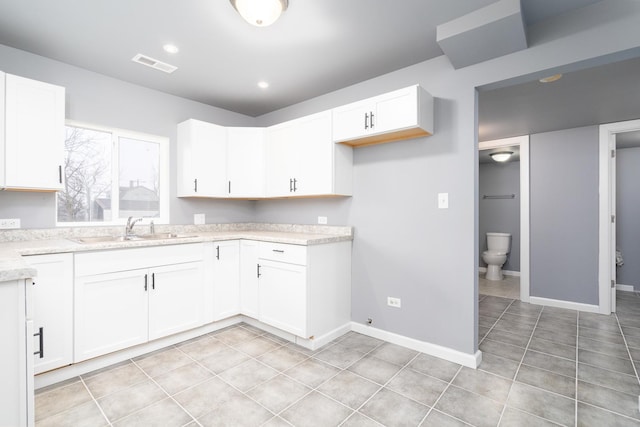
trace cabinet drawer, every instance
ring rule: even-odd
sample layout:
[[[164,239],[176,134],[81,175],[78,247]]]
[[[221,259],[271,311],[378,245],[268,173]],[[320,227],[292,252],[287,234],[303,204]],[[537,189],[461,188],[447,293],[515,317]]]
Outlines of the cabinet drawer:
[[[204,257],[203,243],[161,246],[110,250],[80,253],[75,254],[75,277],[107,273],[174,264],[202,261]]]
[[[306,246],[286,244],[266,242],[259,242],[259,258],[262,259],[271,260],[293,264],[302,265],[307,265],[307,250]]]

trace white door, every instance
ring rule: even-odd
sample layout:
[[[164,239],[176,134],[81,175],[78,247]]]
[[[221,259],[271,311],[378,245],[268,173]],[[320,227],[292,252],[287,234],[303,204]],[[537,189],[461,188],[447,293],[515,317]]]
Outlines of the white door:
[[[35,333],[39,334],[34,339],[34,349],[38,353],[34,355],[34,370],[36,374],[71,364],[73,360],[73,253],[41,255],[26,257],[26,261],[33,267],[37,269],[37,277],[33,279],[33,318]]]
[[[147,342],[148,338],[148,290],[150,286],[149,278],[147,269],[136,270],[80,277],[75,278],[74,321],[74,363],[139,344]]]
[[[258,259],[259,245],[258,241],[240,240],[240,313],[256,319],[259,317],[259,300]]]
[[[65,92],[63,87],[6,74],[5,109],[5,158],[12,160],[6,163],[6,186],[11,187],[35,189],[58,190],[63,189],[64,140]]]
[[[368,135],[371,131],[370,122],[370,117],[371,113],[375,113],[375,104],[367,100],[368,101],[358,102],[339,107],[333,110],[333,135],[332,139],[335,141],[342,141],[349,140]]]
[[[239,240],[232,241],[214,242],[213,278],[214,296],[213,307],[214,305],[214,320],[220,320],[240,313],[240,257]]]
[[[378,98],[376,104],[376,112],[373,121],[371,131],[375,133],[382,133],[405,128],[417,125],[417,113],[418,109],[417,102],[417,87],[411,87],[392,92]]]
[[[260,259],[259,298],[260,313],[259,320],[262,322],[304,338],[308,338],[307,333],[307,316],[306,267],[302,266]]]
[[[229,196],[243,198],[265,197],[265,128],[227,128],[227,175]]]
[[[193,262],[153,268],[148,272],[149,314],[149,339],[151,340],[198,327],[204,324],[204,272],[202,262]]]
[[[294,178],[295,182],[294,195],[298,196],[307,195],[333,194],[333,174],[334,170],[333,155],[335,143],[331,140],[331,111],[326,111],[321,113],[312,115],[297,123],[295,135],[295,142],[296,158]]]

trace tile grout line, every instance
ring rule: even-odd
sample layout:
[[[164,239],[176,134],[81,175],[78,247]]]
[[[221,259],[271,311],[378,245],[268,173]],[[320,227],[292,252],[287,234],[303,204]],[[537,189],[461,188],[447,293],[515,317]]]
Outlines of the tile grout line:
[[[93,401],[95,403],[99,410],[102,415],[107,422],[108,426],[112,426],[111,422],[104,412],[101,406],[98,402],[89,388],[86,384],[82,376],[79,376],[80,380]]]
[[[627,353],[635,374],[636,379],[640,385],[640,377],[639,377],[637,369],[632,357],[627,340],[619,320],[617,313],[613,313],[615,317],[618,327],[622,336]],[[640,395],[639,398],[640,400]]]
[[[501,422],[507,407],[507,403],[513,389],[513,386],[516,382],[517,377],[526,355],[528,350],[534,334],[544,310],[544,306],[539,312],[534,325],[533,329],[532,329],[526,346],[517,368],[510,385],[509,391],[506,398],[498,421],[498,426]]]
[[[435,408],[442,397],[451,386],[456,377],[458,376],[461,371],[463,367],[461,364],[460,366],[445,388],[440,394],[427,413],[418,425],[422,425],[427,418]],[[447,414],[445,414],[449,416],[451,415]]]
[[[512,300],[505,308],[498,318],[496,320],[492,325],[484,336],[478,343],[478,347],[482,344],[487,337],[494,329],[496,325],[502,318],[507,311],[515,301],[516,300]]]

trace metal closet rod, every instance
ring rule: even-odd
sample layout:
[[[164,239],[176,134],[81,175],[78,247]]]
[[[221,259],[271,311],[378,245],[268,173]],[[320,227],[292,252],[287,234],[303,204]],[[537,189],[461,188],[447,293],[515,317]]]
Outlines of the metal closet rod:
[[[506,195],[483,195],[482,199],[513,199],[517,196],[514,194],[510,194]]]

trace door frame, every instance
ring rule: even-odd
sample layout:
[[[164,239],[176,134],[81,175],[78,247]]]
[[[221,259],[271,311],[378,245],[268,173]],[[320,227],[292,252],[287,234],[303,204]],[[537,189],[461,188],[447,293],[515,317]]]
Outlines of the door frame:
[[[599,269],[598,279],[599,289],[599,313],[608,315],[616,311],[616,287],[611,285],[611,281],[616,279],[615,249],[616,243],[616,226],[617,220],[611,221],[612,216],[616,215],[616,179],[615,172],[616,168],[615,157],[610,154],[616,150],[616,134],[621,133],[640,130],[640,120],[631,120],[621,122],[599,125],[599,255],[598,265]]]
[[[479,150],[484,150],[502,147],[518,145],[520,149],[520,301],[529,302],[530,296],[530,210],[529,155],[529,135],[520,136],[489,141],[479,142],[478,147]]]

